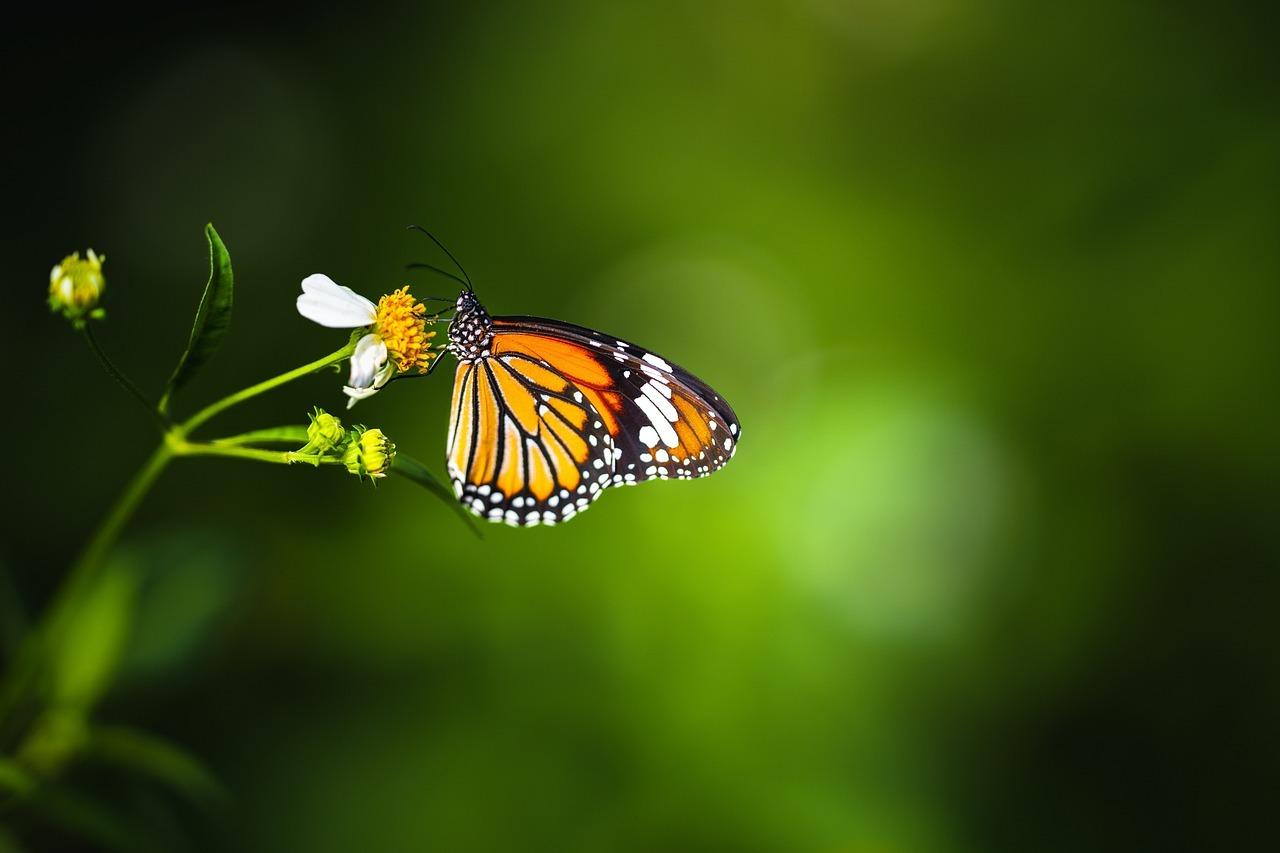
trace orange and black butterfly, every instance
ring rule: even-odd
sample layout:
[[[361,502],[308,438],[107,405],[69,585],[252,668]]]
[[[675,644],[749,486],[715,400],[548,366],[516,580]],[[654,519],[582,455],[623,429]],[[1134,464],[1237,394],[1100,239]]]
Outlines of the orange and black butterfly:
[[[724,466],[736,451],[742,429],[730,405],[704,382],[660,356],[622,340],[561,321],[523,316],[491,316],[478,301],[467,279],[448,327],[448,349],[458,360],[453,389],[446,463],[456,497],[475,515],[515,526],[548,525],[567,520],[587,509],[607,488],[655,479],[690,479],[706,476]]]

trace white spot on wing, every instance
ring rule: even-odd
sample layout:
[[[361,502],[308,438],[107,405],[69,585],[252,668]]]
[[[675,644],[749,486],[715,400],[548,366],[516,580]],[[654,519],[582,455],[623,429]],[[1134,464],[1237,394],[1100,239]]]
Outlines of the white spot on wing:
[[[679,445],[679,439],[671,423],[667,420],[648,396],[642,396],[636,400],[637,405],[647,416],[663,442],[669,447],[675,447]]]
[[[641,389],[642,393],[652,401],[668,422],[675,422],[679,417],[672,403],[657,389],[663,387],[653,382],[646,382]],[[671,391],[667,390],[668,396]]]
[[[672,370],[671,366],[660,357],[652,353],[645,353],[643,356],[643,360],[651,364],[668,373]]]

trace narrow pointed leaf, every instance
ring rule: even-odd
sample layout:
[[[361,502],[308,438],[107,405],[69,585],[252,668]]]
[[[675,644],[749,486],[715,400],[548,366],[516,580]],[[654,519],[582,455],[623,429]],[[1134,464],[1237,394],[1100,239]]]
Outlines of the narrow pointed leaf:
[[[446,486],[423,464],[415,459],[398,451],[393,460],[391,468],[392,473],[402,476],[422,486],[439,498],[457,514],[474,534],[479,538],[484,538],[472,517],[455,498],[453,492]]]
[[[205,229],[210,251],[210,276],[197,311],[188,345],[168,383],[159,405],[160,412],[166,411],[171,396],[191,379],[216,352],[230,324],[233,302],[233,276],[230,258],[225,246],[211,223]]]
[[[141,730],[117,726],[93,728],[87,747],[86,757],[119,766],[157,779],[196,802],[207,805],[213,805],[228,800],[227,791],[211,772],[197,759],[179,747],[161,738]]]

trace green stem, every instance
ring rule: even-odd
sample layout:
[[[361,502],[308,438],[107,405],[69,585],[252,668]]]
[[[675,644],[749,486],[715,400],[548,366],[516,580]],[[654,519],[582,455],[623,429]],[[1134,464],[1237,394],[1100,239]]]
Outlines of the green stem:
[[[89,586],[96,571],[145,496],[175,454],[167,443],[162,443],[152,454],[137,473],[81,553],[73,567],[66,583],[62,587],[51,613],[50,623],[56,622],[60,613],[82,588]]]
[[[337,351],[307,364],[234,393],[211,404],[198,412],[178,427],[182,435],[188,434],[207,421],[223,411],[260,394],[302,377],[348,358],[354,352],[355,340],[353,334],[353,340]]]
[[[135,475],[75,562],[66,581],[61,586],[43,621],[34,634],[29,635],[15,656],[0,689],[0,727],[10,723],[10,715],[38,676],[46,644],[65,628],[64,623],[75,610],[78,598],[90,588],[103,561],[124,527],[174,454],[167,443],[161,443]]]
[[[86,322],[80,327],[91,350],[97,357],[108,374],[147,411],[150,416],[155,419],[161,430],[167,430],[171,425],[167,417],[157,410],[153,403],[148,400],[141,390],[116,367],[106,354],[97,340],[90,323]]]
[[[292,451],[278,451],[224,444],[200,443],[173,440],[171,444],[176,455],[189,456],[218,456],[245,459],[280,464],[289,464],[303,462],[311,464],[336,463],[340,460]]]

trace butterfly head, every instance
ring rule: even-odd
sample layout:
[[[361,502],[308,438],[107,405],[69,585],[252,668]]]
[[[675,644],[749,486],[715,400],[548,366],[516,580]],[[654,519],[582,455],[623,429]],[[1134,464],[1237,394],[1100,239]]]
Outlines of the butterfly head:
[[[468,361],[487,354],[492,336],[490,316],[471,290],[463,290],[458,297],[456,304],[456,312],[449,325],[448,331],[449,341],[448,348],[460,361]]]

